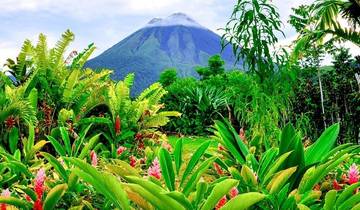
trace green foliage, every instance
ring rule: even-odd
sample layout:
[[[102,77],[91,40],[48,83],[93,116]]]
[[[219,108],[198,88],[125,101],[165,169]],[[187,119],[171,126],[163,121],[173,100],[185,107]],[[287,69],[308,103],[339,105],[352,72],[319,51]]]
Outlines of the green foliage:
[[[224,74],[225,70],[224,66],[225,64],[226,63],[222,60],[220,55],[215,55],[211,57],[210,57],[208,61],[208,66],[206,67],[198,67],[196,70],[202,80],[207,79],[212,76],[220,75]]]
[[[163,71],[160,75],[159,82],[163,85],[161,86],[166,87],[174,83],[177,79],[177,70],[175,69],[167,69]]]
[[[282,33],[281,26],[280,16],[274,5],[273,5],[266,0],[239,0],[235,6],[229,21],[224,29],[224,34],[222,37],[222,44],[223,48],[230,44],[233,46],[233,52],[237,60],[244,59],[244,69],[249,69],[250,72],[255,73],[259,76],[261,82],[263,81],[275,71],[275,64],[273,61],[273,55],[271,55],[270,50],[278,40],[278,39],[275,33],[278,32]]]
[[[316,143],[305,150],[301,144],[295,130],[292,125],[288,125],[283,129],[281,137],[280,148],[273,148],[265,152],[259,157],[254,156],[238,136],[233,131],[232,126],[228,123],[224,123],[217,121],[215,127],[218,138],[218,142],[224,146],[226,150],[223,153],[225,167],[234,178],[240,180],[239,192],[247,192],[258,191],[266,195],[268,199],[258,205],[264,208],[296,208],[298,204],[312,206],[321,195],[321,191],[314,190],[314,186],[322,180],[327,179],[326,175],[356,153],[357,146],[343,145],[334,148],[334,144],[339,132],[339,125],[336,124],[326,130]]]
[[[335,52],[334,42],[345,38],[357,43],[358,33],[353,29],[341,28],[336,19],[340,14],[347,18],[351,18],[355,27],[358,22],[357,5],[352,1],[332,1],[320,0],[311,5],[295,9],[290,21],[301,35],[290,58],[286,52],[270,54],[270,50],[277,41],[276,32],[280,30],[279,15],[273,5],[264,0],[239,0],[223,35],[223,45],[235,44],[233,50],[238,59],[244,58],[247,72],[225,72],[223,59],[217,55],[210,58],[208,66],[196,69],[202,80],[176,78],[176,70],[170,69],[163,72],[159,83],[155,83],[146,89],[136,98],[132,98],[130,92],[135,75],[130,73],[121,81],[115,82],[109,79],[111,70],[96,71],[82,68],[96,47],[92,43],[81,53],[72,52],[64,59],[68,46],[74,39],[74,34],[67,30],[53,48],[48,48],[46,37],[42,33],[35,45],[26,40],[16,61],[9,59],[6,64],[14,82],[0,71],[0,188],[9,190],[10,196],[4,190],[0,199],[1,206],[35,209],[38,204],[44,209],[181,209],[358,209],[360,201],[357,165],[358,161],[359,145],[348,144],[336,145],[343,142],[356,142],[359,137],[359,96],[358,85],[354,77],[359,69],[359,58],[352,59],[347,50],[337,49],[332,67],[320,68],[321,58],[326,52]],[[213,130],[214,136],[195,143],[179,139],[170,146],[167,142],[166,130],[179,133],[208,135]],[[330,41],[322,42],[326,34],[334,35]],[[211,139],[215,139],[220,144],[215,148]],[[318,85],[321,93],[319,100],[317,89]]]

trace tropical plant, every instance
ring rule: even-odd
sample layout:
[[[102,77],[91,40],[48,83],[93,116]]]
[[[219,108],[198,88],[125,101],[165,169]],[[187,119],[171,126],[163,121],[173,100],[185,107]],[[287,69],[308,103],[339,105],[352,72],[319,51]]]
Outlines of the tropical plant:
[[[222,37],[222,43],[223,49],[229,44],[233,46],[233,52],[236,57],[237,61],[244,60],[244,69],[248,69],[250,73],[255,73],[259,78],[262,83],[264,81],[275,72],[276,66],[273,60],[273,55],[271,54],[271,50],[278,41],[278,37],[276,36],[276,32],[284,33],[281,30],[281,25],[280,16],[274,5],[266,0],[240,0],[234,7],[232,14],[229,21],[224,29],[224,33]]]
[[[334,147],[339,131],[339,125],[335,124],[324,131],[320,138],[312,145],[305,149],[302,144],[299,136],[292,125],[287,125],[283,130],[281,135],[280,146],[269,149],[259,157],[255,156],[239,136],[228,122],[223,122],[217,121],[215,125],[217,138],[218,142],[226,149],[223,150],[224,160],[222,166],[229,171],[233,178],[240,180],[239,192],[259,191],[270,198],[258,205],[263,208],[283,208],[290,209],[295,208],[300,205],[312,206],[321,195],[321,191],[314,188],[319,182],[325,179],[328,174],[358,151],[360,147],[348,144]],[[358,202],[354,202],[353,206]]]
[[[208,66],[206,67],[198,67],[196,68],[196,72],[198,73],[202,80],[207,79],[212,76],[220,75],[224,74],[225,70],[224,66],[225,64],[224,60],[222,60],[220,55],[213,55],[215,56],[211,56],[208,61]]]
[[[159,81],[161,85],[165,88],[170,85],[174,83],[177,79],[177,70],[174,68],[169,68],[171,69],[166,69],[160,74]]]
[[[170,204],[172,208],[179,209],[212,209],[216,207],[219,201],[231,191],[231,189],[237,186],[238,181],[231,179],[219,179],[210,184],[200,180],[204,173],[216,158],[214,157],[202,162],[199,162],[204,153],[209,146],[209,142],[202,144],[195,152],[186,166],[184,171],[180,177],[180,172],[183,165],[182,140],[178,140],[174,152],[174,160],[172,160],[170,153],[162,147],[159,154],[160,166],[157,161],[153,167],[162,167],[160,176],[154,174],[151,170],[160,170],[149,168],[149,178],[142,178],[138,171],[131,167],[127,163],[117,160],[104,166],[109,171],[121,177],[129,183],[120,183],[115,175],[109,175],[109,183],[119,186],[117,194],[111,194],[112,187],[108,188],[104,187],[96,177],[101,177],[100,173],[87,164],[77,159],[68,159],[72,162],[80,169],[75,169],[76,173],[91,184],[102,189],[98,190],[105,195],[115,204],[126,200],[123,190],[127,193],[127,197],[139,207],[145,209],[167,209]],[[224,209],[245,209],[265,198],[265,196],[259,193],[248,193],[238,195],[234,193],[230,202],[221,204]],[[239,203],[236,201],[248,198],[248,201]],[[164,185],[160,182],[161,174],[164,178]],[[122,205],[123,209],[128,205]],[[115,196],[119,194],[117,198]]]

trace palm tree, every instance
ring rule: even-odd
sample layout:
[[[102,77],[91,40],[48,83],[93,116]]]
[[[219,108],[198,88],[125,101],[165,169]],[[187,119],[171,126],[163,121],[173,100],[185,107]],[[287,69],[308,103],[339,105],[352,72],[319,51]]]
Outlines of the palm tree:
[[[315,30],[313,34],[316,38],[323,39],[326,35],[330,35],[334,38],[342,40],[350,41],[359,46],[360,46],[360,32],[356,31],[356,27],[360,22],[360,5],[359,0],[316,0],[314,8],[312,12],[312,16],[318,20],[316,24]],[[338,21],[343,17],[348,23],[349,27],[343,25]]]
[[[358,26],[360,26],[360,1],[358,0],[348,0],[343,3],[340,9],[341,9],[341,13],[342,17],[346,19],[351,23],[352,23],[352,27],[355,29]]]

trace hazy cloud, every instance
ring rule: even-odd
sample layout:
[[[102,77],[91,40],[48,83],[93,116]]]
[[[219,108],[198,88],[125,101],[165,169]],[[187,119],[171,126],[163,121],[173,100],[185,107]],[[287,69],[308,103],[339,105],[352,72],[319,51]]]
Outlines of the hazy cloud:
[[[53,43],[58,39],[62,32],[69,28],[76,34],[76,39],[72,47],[80,50],[85,47],[93,41],[98,48],[94,55],[96,55],[115,44],[119,41],[145,25],[150,20],[155,17],[165,17],[175,12],[182,12],[187,14],[204,26],[218,33],[222,33],[216,30],[224,26],[230,15],[236,1],[237,0],[130,0],[60,0],[56,1],[52,0],[1,0],[0,7],[0,64],[2,64],[6,58],[15,56],[20,47],[22,42],[28,37],[35,41],[38,34],[42,32],[48,36],[49,40]],[[273,0],[273,2],[278,8],[284,25],[283,30],[286,34],[287,38],[283,38],[282,43],[289,43],[295,36],[295,31],[286,22],[291,12],[291,8],[311,2],[313,0],[302,0],[298,1],[288,0]]]

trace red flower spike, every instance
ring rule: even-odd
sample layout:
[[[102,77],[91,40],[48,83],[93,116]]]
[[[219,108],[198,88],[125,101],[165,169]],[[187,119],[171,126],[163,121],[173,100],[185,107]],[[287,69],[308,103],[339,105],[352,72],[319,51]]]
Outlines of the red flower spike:
[[[215,207],[216,210],[219,210],[220,209],[226,204],[227,200],[226,196],[223,196],[218,202]]]
[[[136,165],[136,161],[137,161],[135,156],[131,156],[129,157],[130,161],[130,166],[135,167]]]
[[[216,163],[213,164],[215,169],[219,175],[223,175],[224,173],[221,167]]]
[[[116,135],[119,135],[121,132],[121,120],[118,114],[115,121],[115,131]]]
[[[341,184],[340,186],[339,184],[336,179],[335,181],[334,179],[333,184],[333,189],[337,190],[341,190],[342,188]]]

